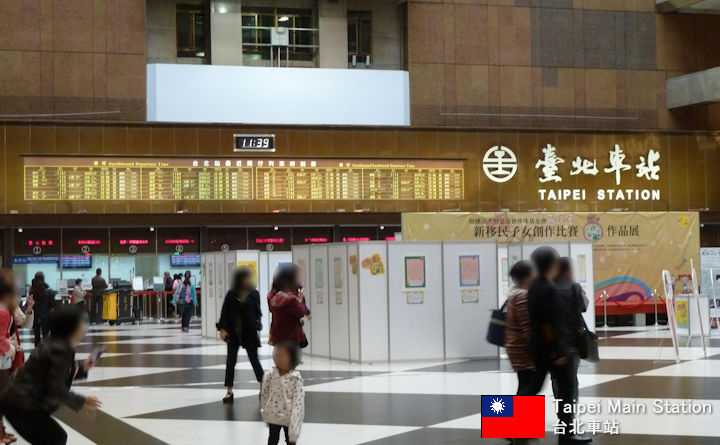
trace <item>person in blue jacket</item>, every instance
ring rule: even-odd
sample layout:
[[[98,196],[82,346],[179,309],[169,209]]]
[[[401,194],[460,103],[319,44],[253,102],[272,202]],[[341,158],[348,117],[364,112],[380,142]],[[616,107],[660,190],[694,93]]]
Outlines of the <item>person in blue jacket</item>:
[[[172,302],[176,307],[178,313],[182,315],[182,332],[188,332],[191,318],[194,312],[194,308],[197,304],[197,294],[195,284],[191,282],[191,271],[186,271],[184,275],[183,280],[177,287],[174,294]]]

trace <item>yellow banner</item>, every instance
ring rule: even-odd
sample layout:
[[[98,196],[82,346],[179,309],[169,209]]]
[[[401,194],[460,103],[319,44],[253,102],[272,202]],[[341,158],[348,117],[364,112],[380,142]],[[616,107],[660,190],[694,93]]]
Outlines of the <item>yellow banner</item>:
[[[691,212],[546,213],[490,213],[454,213],[403,213],[403,239],[408,241],[419,240],[460,240],[493,241],[503,244],[519,242],[593,242],[594,288],[597,299],[604,289],[615,301],[640,301],[648,299],[654,289],[661,293],[661,270],[668,269],[677,281],[675,292],[683,292],[688,286],[691,259],[699,271],[699,214]]]

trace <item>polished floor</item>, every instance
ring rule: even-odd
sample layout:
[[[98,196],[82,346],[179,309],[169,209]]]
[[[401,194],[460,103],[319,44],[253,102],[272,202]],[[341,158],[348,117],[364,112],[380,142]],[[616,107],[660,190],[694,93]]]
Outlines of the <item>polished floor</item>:
[[[152,324],[93,327],[86,340],[78,349],[78,358],[86,357],[96,343],[108,348],[98,367],[92,370],[88,380],[77,384],[76,391],[99,396],[104,405],[102,411],[76,413],[63,409],[56,416],[68,428],[70,444],[244,444],[261,445],[267,442],[267,430],[258,413],[258,386],[245,356],[238,361],[234,405],[222,405],[225,345],[217,340],[200,338],[197,321],[192,332],[185,334],[173,325]],[[505,360],[386,363],[357,365],[306,356],[300,369],[306,384],[306,418],[299,444],[314,445],[439,445],[480,443],[480,398],[482,394],[510,394],[516,390],[516,378]],[[596,364],[581,363],[579,381],[582,402],[605,402],[619,398],[647,403],[657,399],[676,401],[696,398],[712,404],[713,415],[633,414],[582,416],[585,421],[617,419],[618,434],[600,433],[594,436],[594,444],[716,444],[720,442],[720,338],[711,340],[707,359],[697,345],[681,349],[681,364],[674,363],[667,331],[650,327],[644,330],[617,329],[599,330],[602,361]],[[553,443],[552,432],[555,416],[551,414],[551,400],[547,396],[546,439],[542,443]],[[260,351],[264,367],[272,366],[267,346]],[[482,440],[482,444],[505,443],[499,440]],[[545,394],[551,394],[546,381]],[[30,342],[27,332],[23,340]]]

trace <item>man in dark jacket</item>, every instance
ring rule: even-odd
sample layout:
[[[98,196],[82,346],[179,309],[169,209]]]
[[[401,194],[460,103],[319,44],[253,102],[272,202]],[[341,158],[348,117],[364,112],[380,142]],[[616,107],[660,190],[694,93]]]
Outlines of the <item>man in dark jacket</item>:
[[[107,282],[102,276],[102,272],[101,268],[96,268],[96,275],[91,279],[92,288],[91,293],[90,316],[90,323],[102,323],[102,302],[104,293],[108,286]]]
[[[558,289],[558,293],[560,302],[560,308],[562,312],[563,336],[567,339],[568,349],[568,362],[571,371],[574,384],[573,399],[577,402],[579,395],[579,390],[577,376],[580,360],[578,353],[576,341],[578,331],[584,327],[582,317],[582,313],[586,311],[589,301],[582,287],[578,282],[574,281],[572,263],[572,258],[564,257],[559,259],[559,271],[555,283]],[[554,388],[557,388],[557,382],[553,381]]]
[[[591,442],[588,438],[575,434],[570,434],[571,425],[573,418],[574,381],[572,372],[568,362],[568,337],[564,327],[562,301],[557,287],[554,282],[559,270],[559,255],[554,248],[545,246],[535,250],[531,257],[539,276],[528,290],[528,307],[531,329],[531,354],[535,362],[536,376],[536,392],[540,392],[548,371],[557,383],[557,390],[553,396],[560,401],[557,416],[564,426],[566,434],[559,436],[560,443],[582,443]]]

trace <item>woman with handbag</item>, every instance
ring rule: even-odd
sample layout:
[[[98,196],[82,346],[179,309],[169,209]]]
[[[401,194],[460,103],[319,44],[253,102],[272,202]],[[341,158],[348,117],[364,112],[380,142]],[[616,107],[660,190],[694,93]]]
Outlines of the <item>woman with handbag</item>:
[[[555,283],[559,290],[559,294],[563,313],[563,335],[565,336],[568,347],[568,352],[567,356],[570,367],[571,378],[574,383],[574,387],[573,392],[575,401],[579,396],[579,386],[577,376],[580,360],[578,338],[578,333],[583,330],[585,325],[582,313],[586,311],[588,306],[589,300],[580,284],[574,280],[574,276],[572,259],[567,257],[563,257],[559,259],[559,270]],[[557,382],[553,380],[554,390],[557,386]]]
[[[234,400],[232,390],[234,382],[235,367],[239,348],[245,349],[258,382],[262,382],[264,371],[258,357],[258,349],[260,345],[260,339],[258,333],[262,328],[262,314],[260,306],[260,296],[253,283],[253,274],[250,269],[243,267],[235,271],[231,288],[226,295],[219,320],[216,325],[221,339],[227,343],[227,356],[225,376],[226,395],[223,399],[223,403],[232,404]]]
[[[530,351],[530,322],[528,310],[527,291],[535,278],[532,264],[527,261],[523,260],[513,265],[510,271],[510,277],[515,285],[508,292],[505,345],[507,354],[513,368],[517,374],[518,380],[517,395],[536,395],[539,389],[533,360]]]
[[[291,341],[304,348],[309,345],[303,329],[303,324],[305,319],[311,320],[311,316],[299,278],[299,268],[294,264],[284,264],[279,266],[274,276],[271,290],[268,295],[268,304],[272,317],[270,332],[269,344],[274,346],[283,341]]]

